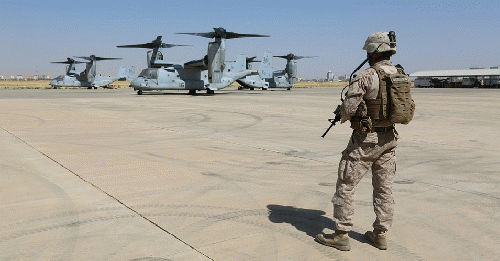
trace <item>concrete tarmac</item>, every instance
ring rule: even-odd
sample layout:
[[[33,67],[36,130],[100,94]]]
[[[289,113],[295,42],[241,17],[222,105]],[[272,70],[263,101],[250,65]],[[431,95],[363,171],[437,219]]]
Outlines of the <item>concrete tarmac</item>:
[[[241,91],[230,89],[218,91],[212,96],[201,94],[193,96],[177,91],[150,93],[140,96],[129,90],[86,89],[48,90],[0,90],[0,260],[496,260],[500,255],[500,138],[500,90],[476,89],[413,89],[417,109],[414,120],[407,126],[398,125],[397,173],[394,186],[396,206],[394,225],[388,233],[389,250],[379,251],[361,237],[371,227],[374,217],[371,194],[371,176],[368,172],[357,189],[354,229],[350,232],[352,251],[344,252],[316,243],[313,238],[318,232],[331,233],[334,228],[331,199],[335,189],[336,173],[341,151],[346,147],[351,131],[348,124],[336,125],[323,140],[320,136],[329,125],[327,120],[339,102],[340,88],[307,88],[288,91]]]

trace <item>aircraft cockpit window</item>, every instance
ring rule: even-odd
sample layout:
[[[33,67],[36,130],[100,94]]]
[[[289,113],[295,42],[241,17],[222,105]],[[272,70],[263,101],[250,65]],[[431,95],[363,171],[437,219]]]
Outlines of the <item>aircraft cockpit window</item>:
[[[158,70],[153,68],[143,69],[139,76],[147,79],[157,79],[158,77]]]

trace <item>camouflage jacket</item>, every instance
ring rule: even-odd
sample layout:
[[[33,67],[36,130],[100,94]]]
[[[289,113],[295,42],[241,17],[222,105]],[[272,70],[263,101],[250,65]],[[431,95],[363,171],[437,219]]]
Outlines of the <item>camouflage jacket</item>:
[[[374,69],[370,67],[362,72],[354,79],[352,83],[349,87],[344,101],[342,105],[341,114],[341,124],[351,119],[352,116],[354,116],[360,103],[364,100],[377,98],[379,90],[379,78],[377,73]],[[376,65],[380,66],[386,72],[390,74],[394,74],[398,72],[396,68],[389,60],[384,60],[376,63],[374,66]]]

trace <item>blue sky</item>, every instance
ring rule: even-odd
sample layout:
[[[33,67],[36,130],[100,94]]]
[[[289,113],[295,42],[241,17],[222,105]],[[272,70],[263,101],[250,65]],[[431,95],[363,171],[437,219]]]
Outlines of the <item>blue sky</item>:
[[[53,61],[65,61],[66,57],[94,55],[108,57],[119,57],[124,59],[117,61],[103,61],[98,64],[98,71],[108,75],[115,75],[120,66],[136,66],[137,73],[146,66],[146,49],[117,49],[116,45],[147,43],[161,34],[165,42],[177,44],[188,44],[193,46],[168,49],[165,54],[169,61],[182,63],[190,60],[202,58],[206,53],[208,38],[174,34],[178,32],[209,32],[215,27],[223,27],[232,32],[269,34],[270,38],[231,39],[227,41],[227,60],[234,60],[239,53],[261,57],[266,50],[278,55],[293,54],[320,57],[299,60],[299,78],[324,78],[329,69],[337,75],[348,74],[362,62],[367,54],[361,49],[368,35],[375,32],[395,30],[398,43],[398,54],[392,58],[395,63],[401,63],[409,73],[421,70],[448,69],[463,69],[471,67],[491,67],[500,65],[500,22],[500,4],[495,1],[317,1],[202,1],[196,0],[168,1],[164,0],[107,2],[103,1],[0,1],[0,75],[8,76],[16,74],[32,75],[36,72],[56,76],[63,73],[65,66],[49,63]],[[286,61],[275,58],[275,69],[283,69]],[[83,70],[84,65],[80,65],[76,70]]]

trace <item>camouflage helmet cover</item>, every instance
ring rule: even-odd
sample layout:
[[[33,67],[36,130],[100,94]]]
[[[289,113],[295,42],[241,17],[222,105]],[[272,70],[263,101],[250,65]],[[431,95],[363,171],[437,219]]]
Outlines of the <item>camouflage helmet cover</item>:
[[[373,34],[368,37],[363,48],[362,49],[368,51],[366,52],[370,54],[376,51],[378,53],[390,51],[392,54],[396,54],[396,42],[391,42],[388,32],[378,32]]]

